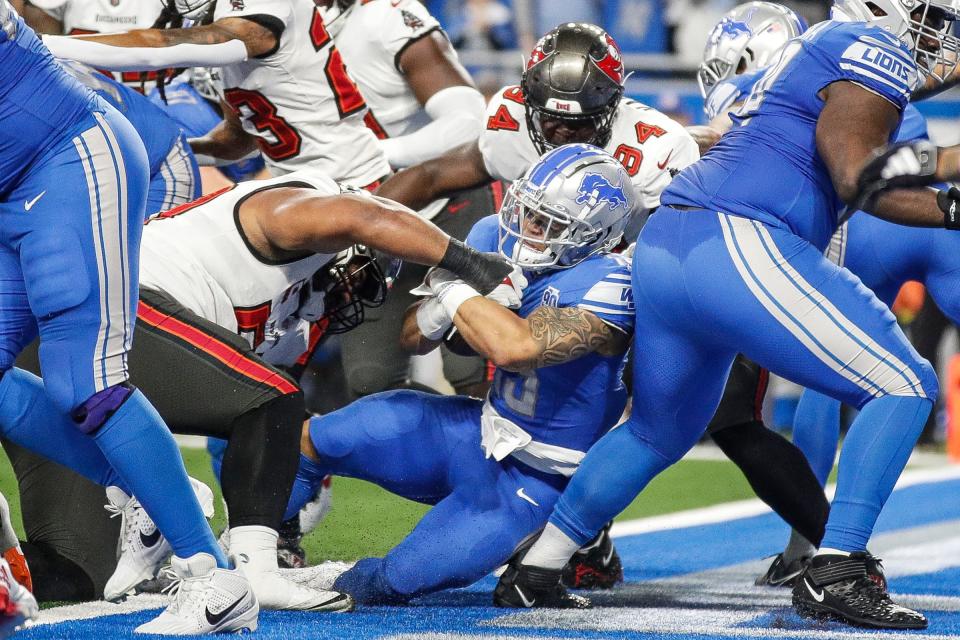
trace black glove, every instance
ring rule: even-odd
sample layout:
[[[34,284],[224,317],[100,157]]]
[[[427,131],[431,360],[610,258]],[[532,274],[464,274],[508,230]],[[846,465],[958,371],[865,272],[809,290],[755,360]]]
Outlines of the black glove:
[[[486,295],[495,289],[513,271],[513,267],[501,256],[495,253],[481,253],[455,239],[451,238],[447,249],[438,266],[453,272],[474,288],[482,295]]]
[[[960,230],[960,190],[956,187],[952,186],[946,190],[941,190],[937,192],[937,203],[939,207],[944,214],[944,227],[951,230]]]
[[[892,144],[877,153],[862,169],[858,181],[857,209],[865,208],[882,191],[887,189],[921,187],[937,182],[936,175],[938,147],[925,139],[916,141]]]

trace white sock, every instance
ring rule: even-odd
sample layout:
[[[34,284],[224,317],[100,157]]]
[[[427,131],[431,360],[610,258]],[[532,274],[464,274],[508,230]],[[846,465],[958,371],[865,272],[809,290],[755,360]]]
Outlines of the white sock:
[[[580,546],[555,526],[548,522],[544,531],[522,560],[522,564],[550,569],[562,569]]]
[[[273,529],[262,526],[242,526],[230,528],[229,547],[230,554],[236,558],[247,574],[278,571],[277,555],[277,545],[278,533]]]
[[[19,547],[19,543],[11,521],[9,504],[4,496],[0,494],[0,523],[0,552],[4,552],[10,548]]]
[[[816,555],[841,555],[847,557],[851,555],[851,552],[830,548],[822,548],[818,550]]]

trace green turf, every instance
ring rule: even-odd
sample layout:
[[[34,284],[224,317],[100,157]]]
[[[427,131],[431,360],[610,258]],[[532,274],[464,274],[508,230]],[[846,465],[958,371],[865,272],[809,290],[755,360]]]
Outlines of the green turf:
[[[428,507],[393,496],[366,482],[337,477],[334,481],[334,506],[332,512],[319,528],[305,540],[305,547],[312,562],[323,560],[354,560],[360,557],[383,554],[399,541],[416,523]],[[732,463],[723,461],[685,460],[675,465],[656,478],[642,495],[621,515],[620,519],[638,518],[747,498],[753,495],[746,481]],[[185,462],[191,475],[208,483],[217,493],[214,529],[218,532],[224,525],[222,502],[211,472],[206,452],[199,449],[183,449]],[[10,502],[14,522],[21,537],[19,501],[12,470],[5,456],[0,456],[0,489]]]

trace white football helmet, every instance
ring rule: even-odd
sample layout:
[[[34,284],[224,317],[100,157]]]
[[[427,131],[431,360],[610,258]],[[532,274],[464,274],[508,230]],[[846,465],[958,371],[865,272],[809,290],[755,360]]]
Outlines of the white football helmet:
[[[960,18],[960,0],[835,0],[831,13],[831,19],[840,21],[867,22],[880,27],[905,43],[913,52],[920,74],[942,81],[952,73],[957,66],[960,41],[953,33],[953,21]]]
[[[594,254],[613,249],[620,241],[638,202],[632,182],[624,167],[609,154],[601,149],[588,144],[572,144],[559,147],[547,153],[520,179],[514,182],[507,194],[499,213],[499,251],[510,263],[531,271],[571,267]]]
[[[698,69],[697,78],[701,93],[705,99],[715,85],[735,75],[764,67],[773,62],[773,57],[787,42],[803,33],[806,28],[805,22],[793,11],[782,5],[771,2],[753,1],[738,6],[728,12],[712,30],[704,50],[703,59]]]

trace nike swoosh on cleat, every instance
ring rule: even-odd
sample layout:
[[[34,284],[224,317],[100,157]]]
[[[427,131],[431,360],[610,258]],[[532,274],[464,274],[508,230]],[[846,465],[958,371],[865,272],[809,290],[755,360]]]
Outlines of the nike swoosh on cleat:
[[[522,499],[536,506],[541,506],[524,492],[524,488],[520,487],[515,494]]]
[[[609,565],[613,557],[615,550],[614,546],[611,544],[608,552],[603,559],[603,566],[605,567]]]
[[[519,596],[525,608],[532,608],[535,602],[535,599],[527,599],[527,598],[522,591],[517,585],[513,585],[515,590]]]
[[[141,544],[145,547],[153,547],[158,543],[162,536],[161,532],[155,528],[153,533],[146,535],[141,531],[139,532]]]
[[[808,581],[804,577],[804,583],[807,589],[814,599],[818,602],[823,602],[825,595],[822,591],[818,594],[810,585]]]
[[[218,624],[239,605],[244,601],[245,597],[242,597],[218,613],[214,613],[209,610],[209,608],[205,608],[205,616],[207,621],[210,625],[215,627]]]
[[[24,211],[30,211],[39,199],[47,192],[45,190],[31,200],[25,201],[24,206]]]

